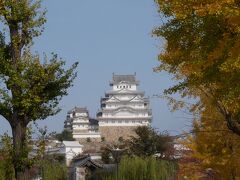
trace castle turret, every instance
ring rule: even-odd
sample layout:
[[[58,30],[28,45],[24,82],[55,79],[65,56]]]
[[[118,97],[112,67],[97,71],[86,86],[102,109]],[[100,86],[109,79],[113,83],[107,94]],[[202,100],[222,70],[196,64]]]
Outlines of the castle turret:
[[[74,138],[78,140],[83,140],[89,138],[94,139],[98,139],[100,138],[100,134],[98,131],[98,121],[89,117],[89,113],[86,107],[83,108],[75,107],[70,111],[68,112],[67,117],[65,123],[65,129],[72,132]]]

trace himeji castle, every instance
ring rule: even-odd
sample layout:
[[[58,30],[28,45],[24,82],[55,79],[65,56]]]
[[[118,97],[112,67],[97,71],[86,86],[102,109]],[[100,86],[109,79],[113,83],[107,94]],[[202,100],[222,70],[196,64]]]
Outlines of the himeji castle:
[[[121,138],[125,139],[129,137],[134,134],[134,129],[139,126],[149,126],[152,119],[152,115],[151,110],[149,104],[149,98],[145,98],[145,92],[138,90],[139,81],[136,78],[136,74],[132,75],[118,75],[114,74],[110,83],[111,90],[107,91],[104,96],[100,101],[100,109],[96,116],[96,121],[94,125],[88,115],[88,112],[85,108],[85,114],[80,115],[85,119],[85,121],[81,120],[81,121],[71,113],[67,116],[67,120],[65,122],[65,128],[73,132],[73,137],[77,139],[86,138],[86,137],[93,138],[93,137],[98,138],[100,133],[101,138],[107,141],[115,141]],[[75,107],[75,111],[82,108],[76,109]],[[75,112],[73,110],[69,112]],[[85,133],[85,135],[82,134]]]

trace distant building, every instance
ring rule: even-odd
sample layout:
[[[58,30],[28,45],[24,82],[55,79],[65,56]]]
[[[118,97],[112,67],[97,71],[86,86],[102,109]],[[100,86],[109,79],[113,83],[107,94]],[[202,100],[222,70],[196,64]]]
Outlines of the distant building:
[[[83,108],[75,107],[75,108],[68,112],[67,117],[65,123],[65,129],[72,132],[74,138],[78,140],[89,138],[93,138],[98,139],[101,137],[100,134],[98,130],[98,121],[95,119],[89,117],[89,113],[87,109],[88,108]]]
[[[66,161],[66,165],[69,166],[73,158],[74,158],[77,156],[78,156],[83,153],[83,145],[78,142],[80,141],[64,141],[50,140],[46,140],[45,152],[44,153],[45,156],[50,155],[62,155],[64,156]],[[39,146],[37,146],[37,141],[32,140],[35,143],[32,148],[32,150],[29,154],[30,157],[33,158],[37,156],[39,151]]]
[[[108,141],[117,141],[120,137],[124,139],[134,134],[134,129],[139,126],[149,126],[151,122],[152,118],[152,113],[149,104],[149,98],[146,98],[144,92],[138,90],[139,81],[136,78],[136,74],[132,75],[119,75],[113,74],[112,81],[110,81],[111,90],[106,92],[104,97],[100,100],[101,107],[97,114],[96,120],[89,118],[89,114],[87,108],[80,108],[76,107],[72,110],[68,112],[67,118],[65,122],[65,129],[73,132],[73,138],[79,139],[88,138],[100,138],[101,133],[101,137]]]
[[[79,144],[79,142],[77,141],[63,141],[62,143],[63,145],[60,150],[61,155],[62,154],[65,154],[66,164],[68,166],[69,166],[73,158],[74,158],[79,155],[83,152],[83,145]]]
[[[81,155],[83,156],[78,156],[73,159],[69,168],[69,173],[70,177],[68,178],[72,179],[81,180],[85,180],[87,175],[89,176],[90,175],[94,174],[98,169],[102,169],[104,167],[100,164],[99,164],[95,161],[94,161],[90,155]]]

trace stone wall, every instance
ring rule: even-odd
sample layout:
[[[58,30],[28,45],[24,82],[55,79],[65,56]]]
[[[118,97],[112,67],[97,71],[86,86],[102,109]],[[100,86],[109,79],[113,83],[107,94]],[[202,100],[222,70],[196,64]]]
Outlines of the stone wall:
[[[99,130],[101,134],[101,137],[104,137],[107,142],[119,141],[118,140],[121,136],[124,139],[129,139],[131,135],[132,136],[136,135],[134,131],[134,129],[137,127],[133,126],[104,126],[106,127],[99,126]]]
[[[102,142],[101,138],[77,138],[79,139],[75,139],[81,143],[79,144],[83,144],[88,143],[86,144],[93,142],[94,143],[98,142]]]

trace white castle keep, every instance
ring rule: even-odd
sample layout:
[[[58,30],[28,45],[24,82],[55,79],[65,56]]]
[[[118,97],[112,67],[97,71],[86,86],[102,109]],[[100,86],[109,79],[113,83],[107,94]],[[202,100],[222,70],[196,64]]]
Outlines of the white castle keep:
[[[65,129],[72,131],[73,135],[73,138],[77,139],[88,138],[99,138],[101,137],[107,140],[116,140],[120,137],[124,138],[128,138],[128,136],[133,135],[133,129],[139,126],[149,126],[151,122],[152,118],[152,114],[149,105],[149,98],[144,97],[144,92],[138,90],[139,81],[136,80],[136,74],[132,75],[117,75],[113,74],[112,81],[110,81],[111,90],[106,92],[104,97],[100,99],[101,107],[97,115],[96,119],[89,118],[88,112],[86,108],[78,108],[76,107],[72,110],[68,112],[67,118],[65,122]]]

